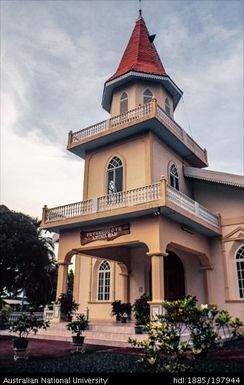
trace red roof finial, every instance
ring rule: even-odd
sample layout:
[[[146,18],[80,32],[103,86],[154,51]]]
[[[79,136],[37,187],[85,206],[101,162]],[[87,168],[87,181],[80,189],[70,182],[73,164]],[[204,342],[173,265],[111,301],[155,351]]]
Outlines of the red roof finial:
[[[145,73],[158,75],[165,76],[167,75],[156,49],[153,43],[153,39],[149,34],[144,20],[141,15],[141,8],[139,11],[139,16],[127,46],[125,50],[120,63],[115,73],[108,81],[112,80],[130,71],[142,72]]]

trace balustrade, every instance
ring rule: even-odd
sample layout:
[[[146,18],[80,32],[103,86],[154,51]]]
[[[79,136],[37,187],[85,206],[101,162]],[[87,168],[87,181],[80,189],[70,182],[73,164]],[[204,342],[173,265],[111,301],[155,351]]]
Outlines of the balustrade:
[[[7,315],[8,321],[9,322],[13,322],[17,320],[24,314],[29,314],[31,313],[27,312],[23,311],[25,312],[14,312],[10,313]],[[42,320],[44,317],[43,312],[36,312],[32,313],[38,318],[36,319]]]
[[[80,216],[123,208],[124,208],[158,200],[163,197],[160,194],[160,182],[158,182],[153,184],[129,190],[106,195],[101,197],[95,198],[85,201],[58,207],[49,209],[45,209],[45,218],[44,222],[48,223]],[[219,221],[218,216],[212,213],[207,209],[181,192],[167,185],[166,190],[166,207],[167,205],[167,200],[187,211],[215,227],[219,227]]]
[[[167,186],[166,192],[166,196],[168,200],[172,202],[178,206],[191,213],[202,219],[210,224],[215,227],[219,227],[219,221],[218,216],[210,212],[209,210],[179,191],[169,186]]]
[[[207,158],[206,151],[201,148],[181,127],[168,115],[166,113],[158,104],[157,106],[157,116],[162,123],[175,135],[186,144],[187,147],[191,149],[194,153],[196,153],[198,157],[202,159],[203,158],[207,163]]]
[[[104,121],[98,123],[89,127],[73,133],[71,131],[69,138],[69,145],[75,144],[79,142],[93,137],[101,133],[117,127],[125,125],[135,121],[135,122],[145,117],[150,117],[154,116],[172,133],[177,137],[192,151],[201,159],[203,159],[207,164],[207,156],[206,151],[201,148],[170,116],[157,104],[156,99],[148,103],[131,110],[126,113],[116,116]]]
[[[71,134],[71,144],[73,144],[91,137],[115,127],[140,119],[148,115],[152,112],[152,102],[145,104],[129,111],[127,113],[121,114],[112,118],[96,124]]]
[[[96,212],[101,212],[105,211],[134,205],[148,202],[156,200],[160,198],[159,187],[160,186],[159,182],[154,184],[112,194],[82,202],[67,205],[49,209],[46,210],[45,221],[47,223],[65,219],[89,214]]]
[[[66,205],[53,208],[46,210],[46,215],[45,222],[51,222],[68,218],[70,218],[91,213],[93,212],[93,200],[86,200],[88,201],[84,201]]]

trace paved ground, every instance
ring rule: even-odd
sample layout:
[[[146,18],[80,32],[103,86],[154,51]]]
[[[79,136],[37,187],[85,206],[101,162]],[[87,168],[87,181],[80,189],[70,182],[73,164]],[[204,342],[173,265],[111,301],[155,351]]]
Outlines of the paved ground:
[[[68,356],[73,348],[70,342],[58,341],[45,340],[37,339],[29,339],[29,357],[35,360],[39,360],[56,357]],[[12,337],[0,337],[0,367],[4,368],[4,366],[14,364],[13,356],[12,341]],[[208,355],[208,358],[215,360],[239,360],[244,361],[244,347],[241,346],[236,349],[223,349],[219,351],[213,352]],[[141,354],[140,349],[130,348],[123,348],[113,347],[94,345],[86,345],[85,349],[87,354],[98,351],[120,353],[136,355]]]
[[[35,360],[40,359],[45,359],[51,357],[60,357],[70,355],[72,349],[74,349],[70,342],[49,340],[33,339],[29,339],[29,358],[33,357]],[[12,337],[0,337],[0,367],[14,363],[13,356]],[[99,351],[110,352],[117,352],[129,354],[134,354],[138,355],[139,350],[134,348],[125,348],[111,347],[99,345],[90,345],[86,344],[85,347],[85,351],[88,353]]]

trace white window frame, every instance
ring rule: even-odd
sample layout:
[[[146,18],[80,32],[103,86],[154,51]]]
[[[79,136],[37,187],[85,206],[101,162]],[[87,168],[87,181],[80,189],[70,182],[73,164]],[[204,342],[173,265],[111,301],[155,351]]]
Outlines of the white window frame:
[[[170,104],[168,97],[166,97],[165,100],[165,110],[166,114],[170,116],[171,115],[171,111]]]
[[[170,186],[177,190],[178,192],[179,190],[179,177],[177,168],[175,164],[174,163],[170,165],[169,174],[170,179],[169,183],[170,181]],[[172,177],[172,181],[171,179]]]
[[[98,275],[97,294],[97,300],[100,301],[109,301],[110,299],[111,276],[111,268],[109,262],[105,260],[103,260],[99,266],[98,271]]]
[[[241,299],[244,299],[244,245],[243,245],[237,250],[236,255],[236,259],[235,257],[236,265],[237,282],[238,286],[239,296]]]
[[[108,164],[106,172],[106,194],[116,193],[117,192],[116,183],[116,170],[120,168],[122,169],[122,182],[121,180],[122,188],[122,192],[123,190],[123,174],[124,172],[123,167],[123,163],[121,159],[117,156],[116,155],[112,157]],[[111,171],[111,169],[113,173],[114,191],[110,191],[108,184],[108,175]]]
[[[146,88],[143,93],[143,104],[146,104],[151,102],[153,98],[153,94],[150,88]],[[150,92],[150,94],[148,95],[146,95],[146,92]],[[146,99],[148,100],[145,100]]]
[[[128,93],[125,91],[123,91],[120,97],[120,115],[124,114],[128,112]],[[123,103],[124,105],[126,101],[127,104],[126,105],[125,111],[122,112],[123,108],[124,108]]]

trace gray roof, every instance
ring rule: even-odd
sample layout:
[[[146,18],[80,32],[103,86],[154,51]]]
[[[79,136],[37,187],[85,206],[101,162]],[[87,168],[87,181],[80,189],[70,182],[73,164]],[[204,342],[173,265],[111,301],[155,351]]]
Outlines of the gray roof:
[[[202,180],[210,182],[217,183],[244,188],[244,176],[241,175],[225,173],[216,171],[208,170],[192,167],[184,167],[184,176],[189,178]]]

